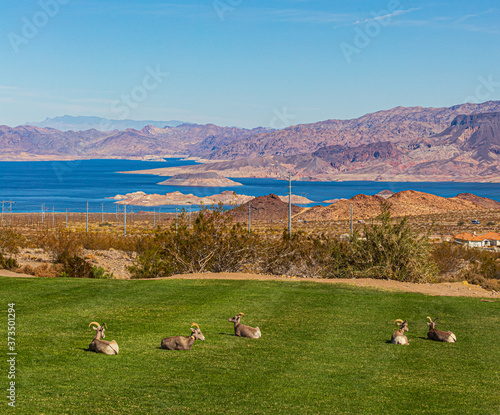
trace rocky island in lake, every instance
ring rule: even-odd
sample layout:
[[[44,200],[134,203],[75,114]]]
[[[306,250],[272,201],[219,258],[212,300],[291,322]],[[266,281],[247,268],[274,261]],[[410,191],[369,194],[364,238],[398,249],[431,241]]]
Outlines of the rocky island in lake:
[[[214,172],[204,172],[200,173],[191,173],[174,175],[169,179],[158,184],[162,185],[191,187],[227,187],[242,186],[242,184],[222,176]]]

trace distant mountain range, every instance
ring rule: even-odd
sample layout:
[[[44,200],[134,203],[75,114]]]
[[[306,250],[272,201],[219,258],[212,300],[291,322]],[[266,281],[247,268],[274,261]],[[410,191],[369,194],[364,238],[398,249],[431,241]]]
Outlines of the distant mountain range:
[[[9,127],[0,125],[0,160],[66,159],[71,158],[153,158],[179,156],[188,156],[211,161],[204,164],[157,171],[155,173],[164,176],[209,172],[214,172],[226,177],[261,177],[285,179],[290,172],[295,180],[365,180],[404,181],[500,181],[500,101],[491,101],[481,104],[466,104],[445,108],[399,107],[366,115],[354,120],[331,120],[310,124],[297,125],[280,130],[257,128],[251,130],[232,127],[221,127],[211,124],[204,125],[188,124],[160,127],[149,125],[139,129],[101,131],[97,129],[64,131],[58,129],[29,126]]]
[[[131,129],[140,130],[146,126],[151,125],[159,128],[170,127],[175,127],[185,123],[181,121],[157,121],[149,120],[139,121],[127,119],[121,120],[114,120],[92,116],[73,116],[65,115],[60,117],[48,118],[41,122],[31,122],[24,124],[43,128],[53,128],[62,131],[83,131],[93,129],[100,131],[122,130]]]

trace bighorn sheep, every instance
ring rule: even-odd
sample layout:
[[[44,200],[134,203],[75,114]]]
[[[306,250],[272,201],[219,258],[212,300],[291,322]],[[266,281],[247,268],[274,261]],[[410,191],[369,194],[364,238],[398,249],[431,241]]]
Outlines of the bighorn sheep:
[[[430,316],[426,317],[431,321],[427,323],[429,326],[429,330],[427,334],[428,339],[436,341],[447,342],[455,342],[457,341],[456,337],[453,333],[449,331],[447,332],[435,329],[436,325],[437,325],[436,321],[439,319],[437,318],[433,321]]]
[[[400,319],[396,319],[393,324],[398,324],[399,328],[398,330],[394,332],[391,339],[391,343],[394,344],[408,345],[410,343],[409,342],[407,338],[404,334],[405,330],[407,333],[408,329],[408,324],[407,320],[404,321]]]
[[[89,350],[93,351],[97,353],[103,353],[109,355],[117,355],[119,350],[118,345],[115,340],[110,341],[101,340],[105,338],[105,334],[104,333],[106,328],[107,328],[105,323],[101,326],[96,322],[91,322],[88,326],[95,325],[95,327],[92,328],[97,331],[93,340],[89,345]]]
[[[227,320],[234,323],[235,336],[252,338],[256,339],[261,338],[261,332],[259,327],[254,328],[252,327],[240,324],[241,316],[244,316],[244,313],[240,313],[235,316]]]
[[[192,346],[197,339],[202,341],[206,340],[197,323],[192,322],[191,325],[191,335],[187,337],[181,336],[177,336],[169,337],[162,339],[161,344],[161,349],[176,350],[191,350]],[[192,327],[196,327],[193,329]]]

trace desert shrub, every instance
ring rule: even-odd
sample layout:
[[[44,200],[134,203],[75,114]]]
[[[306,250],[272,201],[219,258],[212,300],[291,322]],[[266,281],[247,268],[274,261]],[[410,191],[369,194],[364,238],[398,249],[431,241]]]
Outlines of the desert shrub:
[[[0,253],[8,254],[16,254],[19,252],[19,248],[22,248],[25,244],[26,241],[24,236],[16,231],[15,229],[2,227],[0,230]]]
[[[113,273],[107,273],[105,269],[101,267],[95,266],[92,269],[92,278],[99,279],[113,279],[114,277]]]
[[[34,268],[33,273],[34,276],[45,278],[53,278],[58,276],[62,272],[62,268],[61,264],[52,264],[44,263]]]
[[[464,275],[475,274],[487,279],[500,279],[500,254],[498,253],[476,248],[470,248],[450,242],[434,245],[432,252],[432,256],[439,269],[440,273],[444,274],[451,273],[459,273],[463,272]]]
[[[54,261],[57,261],[63,254],[71,256],[79,255],[82,248],[82,242],[76,232],[61,229],[57,229],[52,231],[46,230],[40,233],[35,243],[37,247],[40,247],[52,255]]]
[[[457,224],[458,227],[460,227],[464,225],[464,222],[463,221],[459,221]]]
[[[121,250],[127,252],[132,252],[140,249],[141,243],[151,237],[148,236],[134,235],[126,236],[104,232],[97,232],[75,231],[60,229],[54,230],[46,230],[40,233],[31,245],[39,247],[50,253],[55,261],[65,251],[72,255],[81,255],[81,249],[98,250],[107,250],[112,249]]]
[[[426,237],[419,237],[411,230],[406,218],[394,223],[391,218],[389,205],[382,204],[382,212],[376,219],[378,223],[373,223],[369,226],[365,225],[363,238],[355,234],[351,239],[351,257],[348,262],[348,267],[354,271],[354,276],[393,279],[410,282],[422,282],[429,281],[437,275],[437,268],[432,260],[430,243]]]
[[[129,269],[133,279],[156,278],[166,277],[175,274],[176,268],[168,261],[163,260],[158,249],[148,248],[139,255],[137,257],[133,265]]]
[[[133,278],[154,278],[168,276],[178,273],[215,272],[234,272],[251,262],[256,260],[258,251],[263,249],[262,239],[257,235],[249,233],[238,224],[232,224],[232,217],[226,214],[220,205],[212,211],[204,207],[195,219],[191,230],[189,228],[186,214],[182,214],[176,228],[174,223],[168,231],[157,231],[153,239],[140,242],[142,251],[130,269]]]
[[[148,238],[137,235],[129,235],[125,236],[121,234],[114,234],[106,232],[77,232],[78,239],[84,248],[90,250],[108,250],[112,248],[118,250],[129,252],[136,251],[143,238]]]
[[[437,266],[440,273],[443,274],[457,272],[466,266],[468,261],[474,256],[475,252],[466,248],[461,245],[451,242],[442,242],[444,243],[434,245],[432,251],[432,257]]]
[[[495,222],[491,221],[487,223],[486,226],[494,226],[495,224]]]
[[[12,257],[8,257],[4,256],[0,251],[0,269],[14,270],[18,268],[19,268],[19,264],[17,262],[16,258]]]
[[[94,278],[93,270],[93,266],[85,260],[85,259],[78,255],[73,255],[65,250],[57,259],[57,263],[62,265],[61,273],[58,275],[62,276],[76,278]]]
[[[28,264],[25,265],[17,269],[16,272],[25,274],[30,275],[35,275],[34,272],[34,270],[32,266]]]
[[[331,254],[336,244],[332,240],[327,238],[323,235],[317,237],[298,232],[291,235],[286,231],[284,231],[281,239],[277,240],[267,241],[265,255],[261,256],[261,272],[274,275],[285,275],[305,277],[322,277],[328,274],[326,270],[331,261],[332,256]]]

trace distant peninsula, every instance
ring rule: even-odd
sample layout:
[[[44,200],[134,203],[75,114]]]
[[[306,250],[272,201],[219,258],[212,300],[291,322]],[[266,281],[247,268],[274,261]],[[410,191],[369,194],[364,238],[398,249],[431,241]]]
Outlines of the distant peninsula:
[[[204,173],[181,174],[172,176],[171,178],[158,184],[163,185],[174,186],[195,187],[227,187],[242,186],[242,184],[234,181],[230,179],[224,177],[214,172],[202,172]]]

